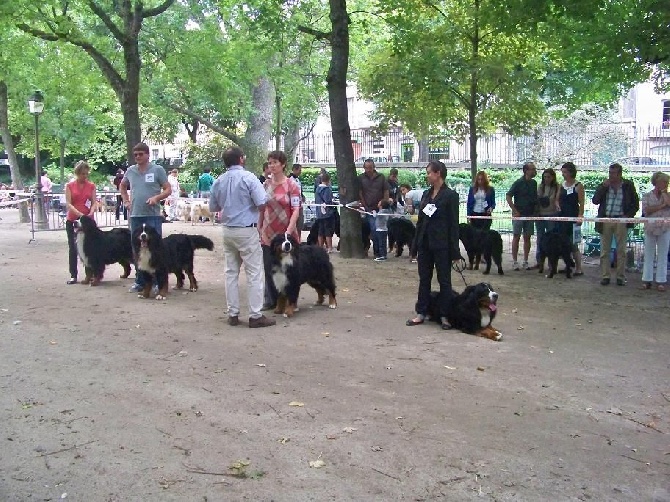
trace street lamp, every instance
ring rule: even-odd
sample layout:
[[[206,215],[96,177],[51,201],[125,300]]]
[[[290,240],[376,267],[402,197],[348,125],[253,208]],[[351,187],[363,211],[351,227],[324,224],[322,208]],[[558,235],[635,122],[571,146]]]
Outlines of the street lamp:
[[[41,176],[40,161],[39,138],[39,127],[38,123],[39,115],[43,112],[44,106],[43,94],[38,90],[28,99],[30,113],[34,115],[35,119],[35,172],[36,178],[35,199],[33,202],[33,223],[37,230],[43,230],[48,229],[48,222],[44,205],[44,201],[41,189]]]

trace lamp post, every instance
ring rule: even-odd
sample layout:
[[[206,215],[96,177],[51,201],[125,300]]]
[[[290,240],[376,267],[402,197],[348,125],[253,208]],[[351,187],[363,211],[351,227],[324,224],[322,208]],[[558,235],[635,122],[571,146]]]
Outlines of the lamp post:
[[[30,113],[34,115],[35,119],[35,172],[36,178],[35,199],[33,202],[33,223],[37,230],[43,230],[48,229],[48,224],[41,187],[40,151],[39,150],[39,127],[38,123],[39,115],[43,112],[44,106],[43,94],[38,90],[28,99]]]

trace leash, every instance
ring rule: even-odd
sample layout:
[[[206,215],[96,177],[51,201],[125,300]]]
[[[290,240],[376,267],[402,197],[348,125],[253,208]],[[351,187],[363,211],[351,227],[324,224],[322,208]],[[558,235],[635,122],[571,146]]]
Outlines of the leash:
[[[452,270],[456,271],[461,277],[466,287],[468,286],[467,282],[463,273],[467,266],[465,259],[461,256],[459,260],[452,262]]]

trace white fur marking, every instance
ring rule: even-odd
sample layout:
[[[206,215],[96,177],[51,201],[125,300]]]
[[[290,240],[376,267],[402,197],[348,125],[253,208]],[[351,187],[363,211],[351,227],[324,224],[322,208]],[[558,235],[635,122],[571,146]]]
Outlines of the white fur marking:
[[[148,248],[140,247],[138,261],[137,266],[139,270],[145,271],[151,273],[155,273],[155,269],[150,266],[150,256],[151,258],[150,252]]]
[[[279,292],[283,292],[288,284],[287,277],[287,272],[288,268],[294,265],[293,255],[283,255],[280,260],[279,268],[275,267],[275,271],[273,272],[272,277],[275,287]]]
[[[482,328],[488,326],[491,322],[490,315],[490,311],[487,309],[481,309],[480,307],[481,321],[481,326]]]

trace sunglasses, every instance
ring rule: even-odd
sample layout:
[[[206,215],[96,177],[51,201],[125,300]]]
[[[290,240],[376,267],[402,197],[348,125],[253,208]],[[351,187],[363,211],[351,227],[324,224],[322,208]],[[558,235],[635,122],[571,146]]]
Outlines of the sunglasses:
[[[139,157],[144,155],[146,153],[144,152],[134,152],[133,155],[135,157]]]

